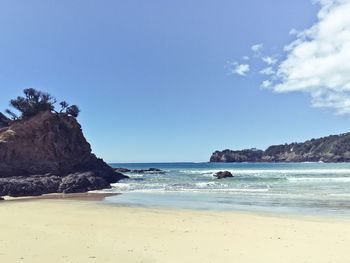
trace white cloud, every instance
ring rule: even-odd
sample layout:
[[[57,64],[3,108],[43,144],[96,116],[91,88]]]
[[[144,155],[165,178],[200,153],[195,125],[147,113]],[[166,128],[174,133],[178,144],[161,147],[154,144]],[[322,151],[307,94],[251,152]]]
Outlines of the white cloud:
[[[260,44],[256,44],[251,47],[252,51],[257,52],[258,52],[263,48],[263,44],[261,42]]]
[[[350,0],[315,0],[322,5],[318,15],[318,21],[310,28],[299,32],[293,31],[296,35],[297,39],[285,47],[286,57],[278,66],[277,72],[271,77],[274,83],[270,85],[272,90],[276,92],[287,92],[298,91],[310,94],[312,98],[312,105],[315,107],[326,107],[334,109],[339,114],[350,114]]]
[[[277,63],[278,60],[268,56],[267,57],[263,57],[262,60],[269,65],[273,65]]]
[[[246,76],[246,72],[247,74],[250,70],[250,66],[247,64],[239,64],[236,62],[232,62],[234,63],[230,63],[231,67],[233,66],[234,67],[230,69],[230,72],[233,74],[237,74],[242,76]]]
[[[270,80],[265,80],[265,82],[264,80],[261,86],[261,87],[266,88],[270,87],[272,83]]]
[[[272,67],[268,67],[266,68],[265,68],[258,73],[266,75],[271,75],[275,74],[275,72]]]
[[[251,59],[247,56],[243,56],[243,60],[248,60]]]
[[[290,30],[289,34],[292,35],[298,35],[299,31],[298,31],[294,28]]]

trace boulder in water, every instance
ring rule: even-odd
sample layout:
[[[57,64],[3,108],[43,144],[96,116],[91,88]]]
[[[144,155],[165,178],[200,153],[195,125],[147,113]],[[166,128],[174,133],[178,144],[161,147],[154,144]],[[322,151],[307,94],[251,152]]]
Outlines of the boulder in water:
[[[229,171],[221,171],[217,172],[215,175],[214,173],[214,177],[218,178],[216,179],[221,179],[230,177],[234,177],[233,176]]]

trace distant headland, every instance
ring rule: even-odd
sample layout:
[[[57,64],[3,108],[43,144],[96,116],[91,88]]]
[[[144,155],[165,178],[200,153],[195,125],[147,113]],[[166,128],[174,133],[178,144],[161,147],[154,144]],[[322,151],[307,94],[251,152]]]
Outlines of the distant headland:
[[[344,133],[346,134],[335,135],[331,135],[323,138],[313,139],[300,143],[283,144],[270,146],[265,151],[256,149],[232,150],[215,151],[210,158],[210,162],[330,162],[350,162],[350,133]]]

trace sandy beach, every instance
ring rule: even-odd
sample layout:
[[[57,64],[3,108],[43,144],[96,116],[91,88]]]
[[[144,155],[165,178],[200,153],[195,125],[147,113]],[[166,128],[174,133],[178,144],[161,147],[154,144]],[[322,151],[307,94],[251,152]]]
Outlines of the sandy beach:
[[[231,262],[247,263],[256,262],[294,262],[337,262],[350,262],[350,219],[339,217],[314,217],[233,212],[198,211],[111,206],[97,203],[98,198],[92,198],[88,201],[79,196],[79,200],[67,199],[32,199],[20,201],[0,201],[0,262],[10,263],[15,262],[51,263],[66,262],[134,262],[204,262],[208,263]]]

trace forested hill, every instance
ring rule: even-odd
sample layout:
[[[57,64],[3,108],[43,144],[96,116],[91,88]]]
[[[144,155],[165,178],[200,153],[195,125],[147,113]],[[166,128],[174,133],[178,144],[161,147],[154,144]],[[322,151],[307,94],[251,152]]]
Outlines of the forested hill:
[[[320,161],[325,162],[350,162],[350,133],[346,133],[339,135],[333,135],[317,139],[312,139],[302,143],[296,143],[276,145],[268,147],[265,151],[255,149],[241,150],[235,151],[231,150],[217,151],[213,153],[210,159],[210,162],[309,162],[316,162]]]

